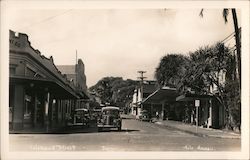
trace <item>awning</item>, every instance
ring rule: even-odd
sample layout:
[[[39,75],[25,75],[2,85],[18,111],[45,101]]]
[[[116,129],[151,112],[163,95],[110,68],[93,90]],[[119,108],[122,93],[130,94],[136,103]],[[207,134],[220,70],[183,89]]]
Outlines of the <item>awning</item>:
[[[62,99],[66,99],[70,98],[75,99],[79,98],[78,96],[73,89],[66,85],[62,86],[61,83],[58,83],[52,80],[43,78],[33,77],[15,76],[12,75],[8,78],[10,79],[10,83],[18,83],[29,84],[27,85],[33,84],[34,86],[29,88],[38,91],[42,89],[48,88],[51,93],[53,93],[53,95],[55,98]]]
[[[151,94],[141,102],[144,103],[158,103],[162,101],[175,101],[176,96],[178,96],[178,94],[176,90],[176,88],[164,87],[162,87]]]
[[[205,95],[193,94],[189,93],[187,94],[181,95],[177,97],[176,96],[176,101],[187,101],[202,100],[208,100],[214,97],[210,95]]]

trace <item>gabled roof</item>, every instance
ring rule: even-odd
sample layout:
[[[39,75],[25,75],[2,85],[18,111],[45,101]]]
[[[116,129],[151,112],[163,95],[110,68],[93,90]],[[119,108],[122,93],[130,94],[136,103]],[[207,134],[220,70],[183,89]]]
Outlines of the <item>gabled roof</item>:
[[[157,88],[156,84],[143,84],[143,93],[152,93],[157,90]]]
[[[160,103],[162,101],[175,101],[175,99],[178,95],[177,90],[176,92],[176,88],[164,87],[162,87],[151,94],[146,98],[144,99],[142,103]]]
[[[214,97],[211,95],[203,95],[188,93],[181,95],[177,97],[176,96],[176,101],[187,101],[202,100],[206,100],[211,99]]]

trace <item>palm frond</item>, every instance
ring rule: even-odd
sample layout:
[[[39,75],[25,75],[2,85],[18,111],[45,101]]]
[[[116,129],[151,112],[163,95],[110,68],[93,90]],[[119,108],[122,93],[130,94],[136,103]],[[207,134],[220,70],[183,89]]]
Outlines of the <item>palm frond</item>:
[[[228,20],[227,18],[229,13],[229,9],[223,9],[223,17],[226,24]]]
[[[203,17],[203,13],[204,9],[201,9],[200,14],[198,14],[202,17]]]

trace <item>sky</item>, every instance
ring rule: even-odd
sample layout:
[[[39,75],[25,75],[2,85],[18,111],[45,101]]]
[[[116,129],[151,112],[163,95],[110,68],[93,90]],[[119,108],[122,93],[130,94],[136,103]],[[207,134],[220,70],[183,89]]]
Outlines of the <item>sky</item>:
[[[33,48],[38,49],[41,53],[47,57],[53,56],[55,65],[74,65],[76,61],[76,49],[77,51],[77,57],[82,59],[85,65],[85,72],[87,80],[87,86],[89,87],[95,84],[102,78],[107,76],[122,77],[125,79],[132,79],[136,80],[139,75],[137,71],[142,70],[146,71],[145,75],[148,80],[153,80],[155,70],[163,56],[171,53],[186,54],[197,49],[202,46],[215,44],[215,43],[224,39],[234,31],[231,12],[228,17],[228,23],[225,24],[222,14],[222,9],[205,9],[203,18],[199,16],[200,9],[163,9],[91,9],[51,10],[34,10],[30,9],[13,11],[8,20],[9,28],[14,31],[27,34]],[[240,27],[240,14],[238,11],[238,19]]]

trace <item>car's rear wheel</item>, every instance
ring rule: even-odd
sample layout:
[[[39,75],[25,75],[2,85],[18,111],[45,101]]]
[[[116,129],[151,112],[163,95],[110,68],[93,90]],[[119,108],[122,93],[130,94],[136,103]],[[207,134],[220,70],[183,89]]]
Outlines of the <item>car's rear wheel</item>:
[[[98,127],[98,132],[102,131],[102,128],[100,127]]]

